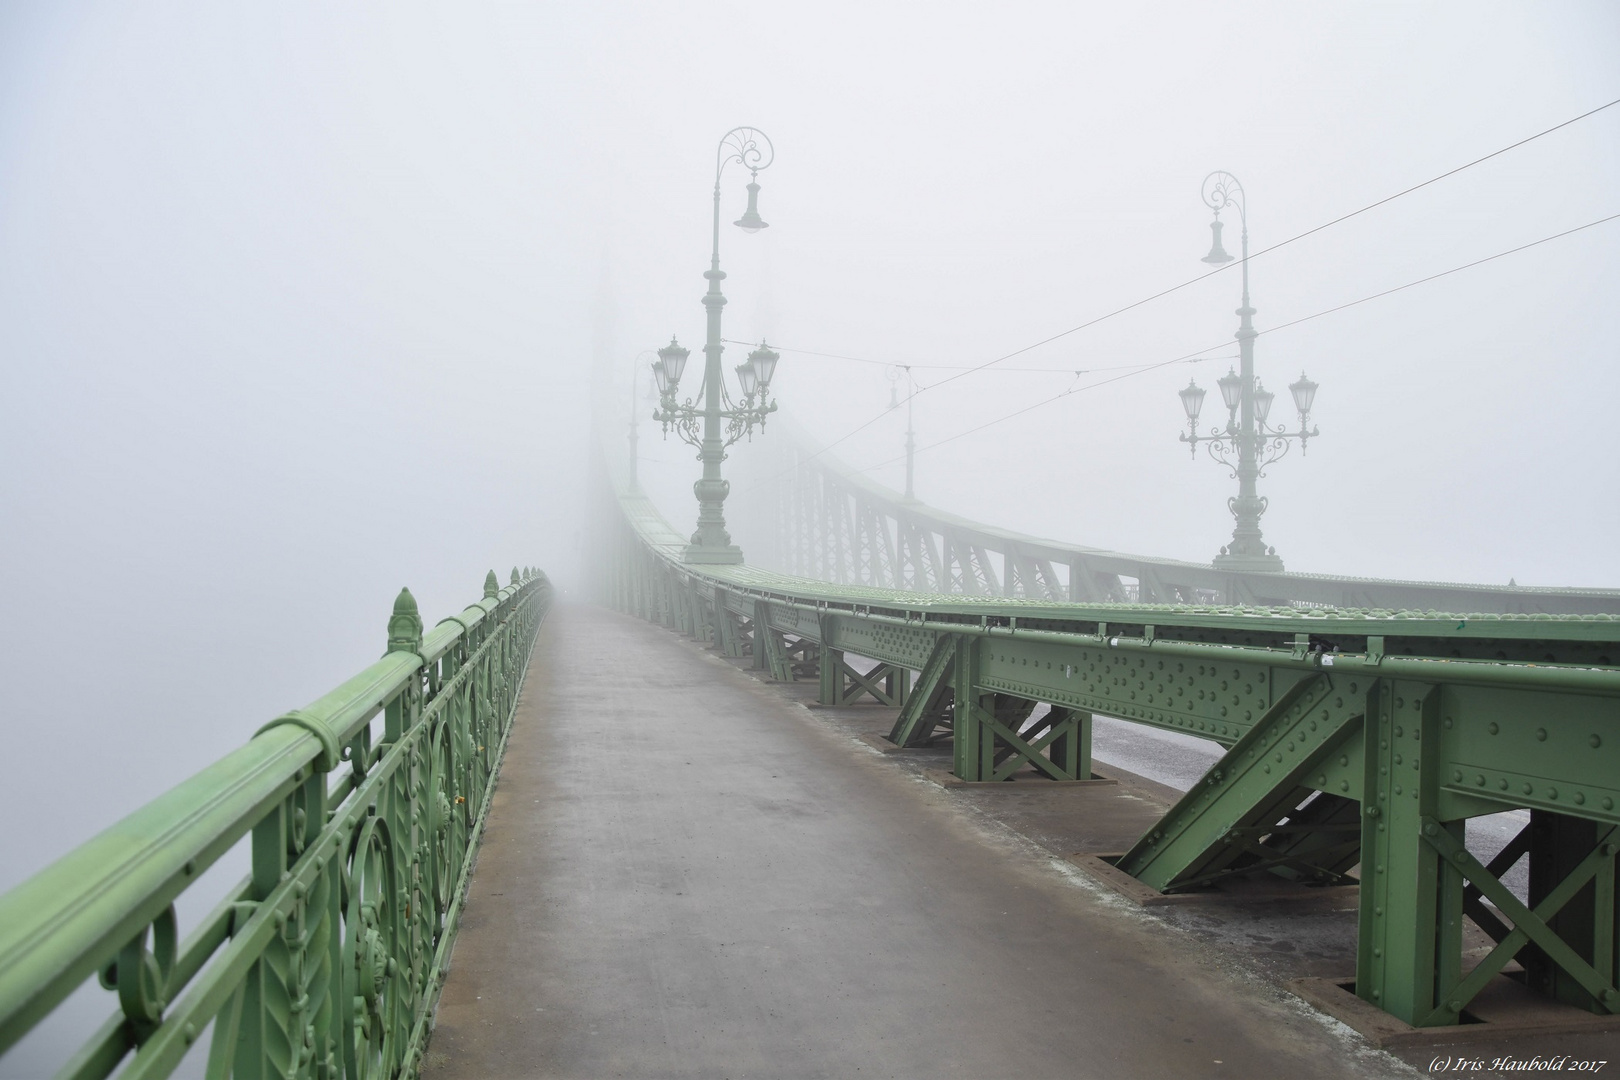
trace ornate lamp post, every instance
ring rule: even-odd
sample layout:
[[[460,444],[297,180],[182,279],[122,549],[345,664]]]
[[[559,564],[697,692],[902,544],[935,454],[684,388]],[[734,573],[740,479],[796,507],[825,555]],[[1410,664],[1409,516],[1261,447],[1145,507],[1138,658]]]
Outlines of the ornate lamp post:
[[[1267,425],[1273,397],[1254,376],[1253,343],[1257,333],[1253,326],[1249,290],[1246,200],[1240,182],[1230,174],[1219,170],[1205,178],[1202,193],[1204,201],[1214,212],[1212,249],[1202,261],[1216,266],[1232,260],[1222,245],[1220,211],[1235,205],[1241,220],[1242,296],[1239,328],[1235,335],[1240,345],[1240,367],[1216,381],[1229,414],[1225,426],[1214,426],[1202,437],[1196,428],[1205,393],[1194,381],[1179,393],[1188,419],[1188,431],[1179,438],[1188,444],[1194,457],[1201,441],[1213,459],[1226,466],[1239,481],[1239,494],[1227,502],[1236,522],[1232,540],[1212,561],[1216,569],[1279,572],[1284,569],[1282,560],[1263,541],[1259,522],[1269,502],[1255,490],[1265,468],[1283,456],[1297,438],[1304,454],[1308,439],[1320,433],[1307,425],[1317,385],[1303,375],[1289,386],[1300,418],[1297,432]]]
[[[707,314],[704,373],[697,400],[677,401],[678,386],[689,352],[672,339],[670,345],[658,351],[659,361],[653,368],[662,400],[653,418],[661,422],[666,434],[673,427],[683,440],[698,448],[704,474],[693,486],[699,503],[698,527],[683,555],[686,562],[713,564],[742,563],[743,556],[725,528],[723,505],[730,485],[720,476],[726,448],[765,423],[766,417],[778,407],[769,398],[769,387],[779,356],[762,342],[735,371],[741,396],[734,401],[727,389],[721,367],[722,352],[721,315],[726,301],[719,287],[726,274],[719,269],[720,181],[726,165],[735,162],[751,171],[747,210],[734,224],[751,234],[769,226],[759,217],[757,175],[774,161],[774,148],[765,134],[751,127],[738,127],[725,134],[718,146],[713,202],[713,246],[710,269],[703,274],[710,284],[703,301]]]

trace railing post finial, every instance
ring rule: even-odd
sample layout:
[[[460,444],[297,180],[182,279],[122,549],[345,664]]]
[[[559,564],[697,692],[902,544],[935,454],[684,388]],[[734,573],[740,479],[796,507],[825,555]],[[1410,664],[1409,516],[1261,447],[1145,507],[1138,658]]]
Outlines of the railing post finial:
[[[406,587],[402,589],[394,604],[393,611],[388,623],[388,641],[387,652],[419,652],[421,648],[423,626],[415,599]]]
[[[519,585],[521,581],[519,570],[515,565],[512,570],[510,583],[513,587]]]
[[[497,578],[493,570],[489,570],[484,583],[484,599],[497,599],[500,587]]]

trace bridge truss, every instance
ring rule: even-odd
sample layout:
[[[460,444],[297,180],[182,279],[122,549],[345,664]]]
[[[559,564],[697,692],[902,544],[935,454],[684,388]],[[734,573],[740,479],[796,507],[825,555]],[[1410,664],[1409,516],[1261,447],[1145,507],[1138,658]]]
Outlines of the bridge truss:
[[[1217,575],[1208,568],[1038,542],[897,501],[823,462],[781,489],[790,561],[806,573],[682,564],[684,541],[639,491],[620,489],[611,507],[603,589],[617,607],[705,642],[776,680],[816,679],[824,705],[871,699],[900,709],[889,738],[901,748],[949,738],[956,776],[967,782],[997,782],[1026,767],[1054,780],[1089,779],[1091,719],[1097,714],[1210,739],[1226,752],[1196,785],[1118,860],[1117,868],[1164,893],[1201,889],[1232,875],[1273,874],[1301,883],[1345,883],[1361,867],[1355,994],[1415,1027],[1461,1024],[1479,990],[1516,960],[1528,985],[1595,1014],[1619,1012],[1615,859],[1620,831],[1620,619],[1602,611],[1557,615],[1484,610],[1464,615],[1328,604],[1336,599],[1469,598],[1506,607],[1522,599],[1499,590],[1293,575]],[[1468,819],[1512,809],[1529,810],[1530,824],[1487,866],[1465,848]],[[1481,962],[1464,969],[1463,918],[1498,942]],[[1529,903],[1516,899],[1501,879],[1520,859],[1529,859]],[[1561,589],[1551,602],[1601,605],[1604,595]],[[1213,602],[1216,596],[1276,601],[1255,607]]]
[[[1335,575],[1220,571],[1207,564],[1144,556],[1040,538],[977,522],[899,495],[827,454],[812,451],[805,436],[785,417],[750,448],[748,466],[756,478],[740,481],[732,502],[740,533],[748,530],[746,548],[774,569],[822,581],[925,592],[1082,602],[1258,605],[1490,613],[1620,613],[1620,590],[1502,586],[1388,580]]]

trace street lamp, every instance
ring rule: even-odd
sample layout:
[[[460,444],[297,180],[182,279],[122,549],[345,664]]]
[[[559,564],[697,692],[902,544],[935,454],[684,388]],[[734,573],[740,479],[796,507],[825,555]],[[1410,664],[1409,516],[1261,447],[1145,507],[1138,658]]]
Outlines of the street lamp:
[[[677,400],[678,385],[689,353],[672,338],[670,345],[658,351],[659,362],[652,366],[662,400],[653,418],[661,422],[666,435],[672,428],[688,443],[698,448],[704,472],[693,488],[699,503],[698,526],[682,556],[685,562],[711,564],[741,564],[744,556],[725,529],[723,506],[730,484],[720,476],[726,448],[765,423],[767,415],[778,407],[769,397],[769,386],[780,356],[762,342],[736,370],[741,399],[733,401],[722,374],[721,313],[726,301],[719,288],[726,275],[719,267],[720,183],[725,166],[734,162],[750,170],[747,210],[734,224],[751,234],[769,226],[758,214],[758,174],[774,161],[774,148],[765,134],[751,127],[738,127],[725,134],[718,146],[713,201],[713,245],[710,268],[704,275],[710,285],[702,300],[707,313],[704,372],[697,399]]]
[[[1216,569],[1279,572],[1283,570],[1282,560],[1264,544],[1259,522],[1269,502],[1255,491],[1266,467],[1284,455],[1297,438],[1303,454],[1309,439],[1320,432],[1307,424],[1317,385],[1304,376],[1289,386],[1300,419],[1297,432],[1267,425],[1274,396],[1254,376],[1253,343],[1257,333],[1253,326],[1249,290],[1246,200],[1240,182],[1228,172],[1216,171],[1205,178],[1201,195],[1214,214],[1211,251],[1201,261],[1217,266],[1233,260],[1222,245],[1220,211],[1234,205],[1241,217],[1242,301],[1239,309],[1240,325],[1236,335],[1240,348],[1240,367],[1216,381],[1228,413],[1226,425],[1211,427],[1207,435],[1199,435],[1197,424],[1205,393],[1194,381],[1179,393],[1188,421],[1188,431],[1179,438],[1188,444],[1194,457],[1201,441],[1213,459],[1228,467],[1239,482],[1239,494],[1227,502],[1236,522],[1231,543],[1212,561]]]

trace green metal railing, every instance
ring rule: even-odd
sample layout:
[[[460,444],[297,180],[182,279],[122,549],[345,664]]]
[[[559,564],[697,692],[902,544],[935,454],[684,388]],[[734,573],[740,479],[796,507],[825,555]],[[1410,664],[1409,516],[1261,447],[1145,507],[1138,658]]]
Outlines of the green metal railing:
[[[1033,597],[948,594],[833,583],[741,566],[701,566],[682,561],[683,539],[638,491],[618,491],[604,592],[616,607],[697,638],[779,680],[818,679],[821,704],[842,706],[867,697],[900,709],[889,738],[901,749],[950,740],[955,776],[970,783],[1002,783],[1018,772],[1069,781],[1090,779],[1092,717],[1102,715],[1213,740],[1226,751],[1197,784],[1115,861],[1116,868],[1165,893],[1209,888],[1232,876],[1271,873],[1302,884],[1348,883],[1360,864],[1358,955],[1353,989],[1363,999],[1417,1027],[1468,1023],[1468,1006],[1491,980],[1507,974],[1580,1010],[1620,1014],[1620,924],[1616,864],[1620,846],[1620,618],[1609,614],[1455,614],[1320,607],[1071,602]],[[1468,820],[1508,810],[1529,811],[1529,825],[1487,866],[1466,851]],[[1483,960],[1466,967],[1462,929],[1465,917],[1497,943]],[[1527,903],[1504,886],[1503,876],[1522,858],[1530,865]]]
[[[489,573],[483,599],[424,634],[414,598],[402,590],[388,624],[388,650],[383,658],[319,700],[270,722],[243,746],[0,897],[0,1055],[9,1049],[93,974],[116,996],[116,1012],[63,1066],[59,1076],[84,1078],[165,1076],[175,1069],[212,1022],[206,1076],[348,1078],[412,1075],[419,1066],[473,860],[535,635],[552,601],[544,574],[514,569],[506,589]],[[251,871],[182,941],[174,901],[243,837],[250,837]]]

